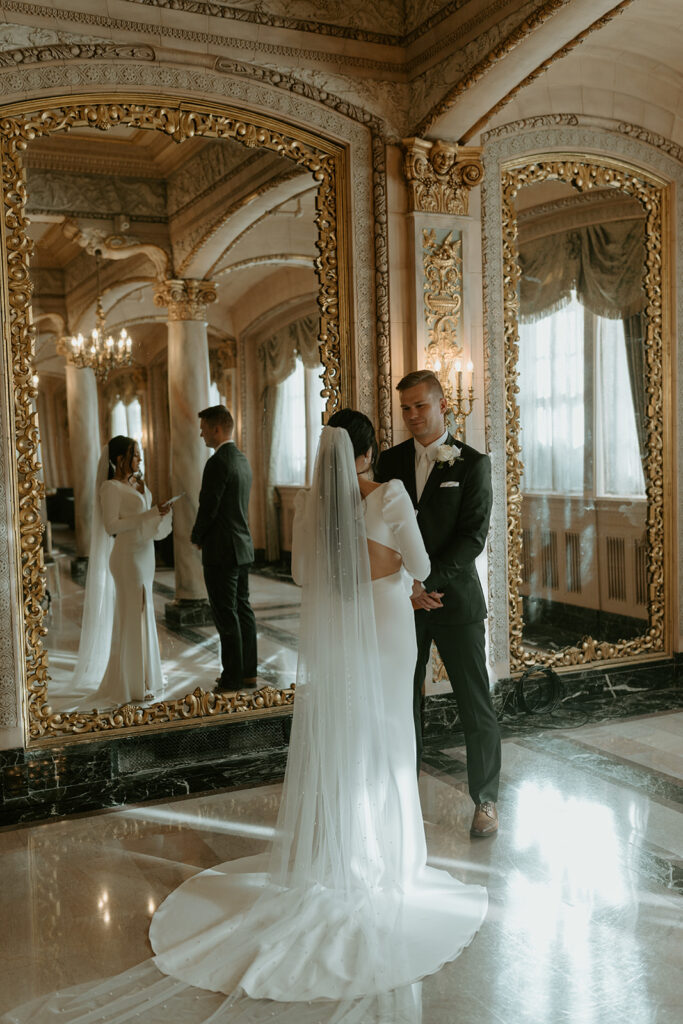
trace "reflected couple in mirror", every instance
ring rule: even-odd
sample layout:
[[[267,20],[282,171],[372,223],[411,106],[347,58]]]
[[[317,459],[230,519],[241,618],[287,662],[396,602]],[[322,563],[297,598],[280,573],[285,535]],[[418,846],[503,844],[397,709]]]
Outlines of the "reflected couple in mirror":
[[[78,707],[114,708],[129,703],[146,703],[163,698],[164,686],[153,600],[155,561],[154,542],[165,539],[172,530],[171,506],[182,494],[156,506],[140,472],[141,454],[137,440],[120,435],[112,438],[102,450],[97,471],[91,528],[91,543],[80,646],[72,681],[73,694],[89,694]],[[234,419],[227,408],[218,405],[199,411],[200,433],[208,448],[215,449],[204,469],[198,512],[190,539],[200,551],[210,608],[220,639],[222,672],[216,681],[216,692],[227,692],[257,685],[256,619],[249,602],[248,571],[255,558],[248,522],[248,504],[253,475],[246,457],[233,442]]]

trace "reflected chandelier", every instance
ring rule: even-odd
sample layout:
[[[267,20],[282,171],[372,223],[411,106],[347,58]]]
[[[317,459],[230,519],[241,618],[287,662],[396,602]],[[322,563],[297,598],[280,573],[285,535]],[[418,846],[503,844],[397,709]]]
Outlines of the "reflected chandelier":
[[[67,342],[67,357],[73,365],[79,368],[91,368],[94,372],[96,379],[102,383],[112,371],[132,364],[132,340],[125,329],[122,329],[117,340],[107,333],[101,298],[100,271],[101,253],[99,249],[95,251],[96,261],[97,287],[96,312],[96,326],[90,334],[90,339],[86,341],[81,333],[70,337]]]

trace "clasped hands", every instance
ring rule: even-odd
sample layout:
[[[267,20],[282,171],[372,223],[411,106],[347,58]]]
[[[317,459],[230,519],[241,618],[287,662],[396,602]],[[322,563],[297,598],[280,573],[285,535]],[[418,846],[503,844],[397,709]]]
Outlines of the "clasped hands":
[[[411,597],[411,602],[413,609],[430,611],[443,606],[442,600],[443,592],[427,592],[420,581],[414,579]]]

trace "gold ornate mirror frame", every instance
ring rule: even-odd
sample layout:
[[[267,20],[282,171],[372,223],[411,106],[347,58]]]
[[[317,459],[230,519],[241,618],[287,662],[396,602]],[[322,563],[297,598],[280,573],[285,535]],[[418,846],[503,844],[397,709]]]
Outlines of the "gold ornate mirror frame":
[[[44,648],[43,602],[46,586],[41,540],[43,530],[39,510],[43,486],[39,477],[37,421],[33,403],[37,393],[33,385],[34,330],[30,317],[32,286],[30,276],[31,241],[27,233],[27,188],[22,156],[30,140],[86,126],[105,131],[118,125],[164,132],[178,142],[197,136],[235,140],[251,148],[260,147],[280,154],[310,171],[318,185],[316,204],[321,357],[324,368],[322,394],[327,400],[327,414],[351,399],[350,260],[347,215],[348,170],[346,149],[310,131],[227,105],[186,105],[172,98],[136,96],[123,101],[118,97],[56,98],[51,106],[13,104],[0,112],[0,158],[2,166],[3,212],[0,222],[3,340],[6,365],[12,369],[15,482],[18,504],[16,520],[17,562],[20,566],[23,609],[23,655],[27,697],[25,708],[28,738],[32,741],[197,720],[215,719],[219,716],[251,717],[293,704],[294,691],[265,687],[253,694],[218,695],[198,689],[183,698],[144,707],[130,704],[109,712],[53,714],[48,702],[47,652]]]
[[[668,237],[668,192],[664,182],[621,163],[599,158],[599,162],[588,162],[565,153],[550,153],[505,164],[502,170],[502,235],[507,511],[507,538],[510,662],[513,673],[533,665],[578,666],[597,661],[665,655],[670,636],[668,591],[670,580],[672,475],[671,468],[671,369],[670,346],[664,343],[668,336],[669,272],[665,242]],[[548,180],[562,181],[585,193],[596,188],[614,188],[636,199],[642,205],[645,217],[646,251],[643,285],[646,295],[647,331],[647,434],[646,483],[648,555],[647,562],[647,627],[643,634],[629,640],[602,643],[586,635],[578,645],[545,652],[526,650],[523,644],[522,579],[522,471],[518,393],[519,323],[519,269],[515,199],[521,187]]]

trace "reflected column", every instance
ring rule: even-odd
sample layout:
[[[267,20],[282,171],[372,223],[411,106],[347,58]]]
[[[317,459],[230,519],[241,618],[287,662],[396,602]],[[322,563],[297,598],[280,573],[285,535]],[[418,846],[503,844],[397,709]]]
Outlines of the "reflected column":
[[[161,283],[155,292],[155,305],[168,308],[168,379],[170,438],[170,474],[172,495],[185,494],[173,509],[173,528],[175,575],[175,601],[166,605],[165,614],[169,625],[211,624],[212,620],[205,590],[200,551],[191,543],[190,536],[197,512],[203,469],[209,453],[199,433],[198,412],[209,405],[209,356],[206,307],[216,299],[216,284],[205,280],[173,279]]]
[[[77,368],[67,360],[66,367],[66,382],[69,440],[74,501],[75,537],[76,556],[71,562],[71,574],[74,579],[84,581],[87,569],[91,538],[91,523],[98,461],[100,452],[97,384],[93,370],[89,368]]]

